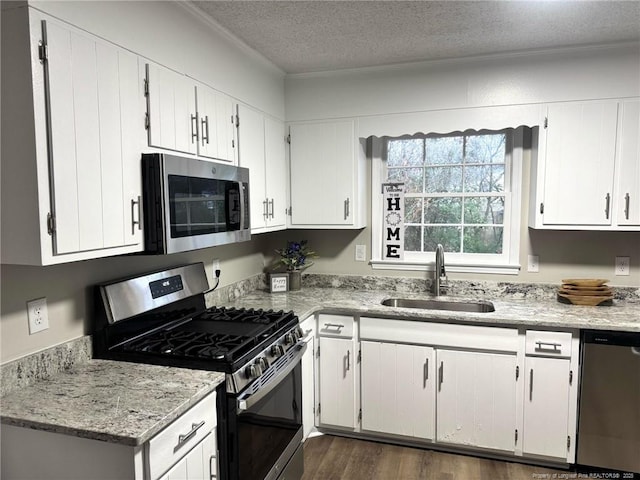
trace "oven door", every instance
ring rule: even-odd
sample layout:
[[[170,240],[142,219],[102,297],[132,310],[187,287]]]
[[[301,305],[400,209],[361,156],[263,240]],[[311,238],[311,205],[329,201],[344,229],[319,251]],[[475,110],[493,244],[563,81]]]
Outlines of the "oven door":
[[[307,345],[302,342],[290,350],[269,368],[263,376],[238,395],[229,395],[228,404],[229,422],[227,459],[229,468],[229,478],[241,480],[276,480],[294,457],[301,455],[302,429],[302,378],[301,359]],[[302,467],[299,474],[290,475],[290,467],[287,478],[300,478],[302,474]],[[293,463],[300,464],[297,458]]]

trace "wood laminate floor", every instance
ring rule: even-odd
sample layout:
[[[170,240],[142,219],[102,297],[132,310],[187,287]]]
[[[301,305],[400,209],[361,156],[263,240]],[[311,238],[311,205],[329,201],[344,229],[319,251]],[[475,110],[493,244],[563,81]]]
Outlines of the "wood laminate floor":
[[[364,480],[514,480],[525,480],[575,478],[573,472],[514,463],[439,452],[326,435],[322,435],[307,439],[304,444],[304,454],[305,470],[302,480],[329,480],[333,479]]]

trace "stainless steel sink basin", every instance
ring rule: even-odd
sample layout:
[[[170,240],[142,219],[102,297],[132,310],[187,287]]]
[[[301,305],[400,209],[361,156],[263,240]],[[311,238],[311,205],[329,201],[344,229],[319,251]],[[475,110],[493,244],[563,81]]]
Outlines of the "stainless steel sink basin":
[[[494,305],[490,302],[486,301],[470,301],[442,300],[420,299],[396,298],[392,298],[381,301],[382,305],[391,307],[410,308],[433,310],[462,311],[467,312],[486,313],[495,311]]]

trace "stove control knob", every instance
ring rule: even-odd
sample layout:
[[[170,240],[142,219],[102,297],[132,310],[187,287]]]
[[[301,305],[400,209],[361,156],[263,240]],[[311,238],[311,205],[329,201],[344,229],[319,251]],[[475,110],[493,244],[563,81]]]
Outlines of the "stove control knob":
[[[247,379],[251,380],[256,378],[261,374],[260,367],[257,365],[248,365],[245,369],[245,375]]]
[[[283,346],[281,345],[273,345],[271,348],[271,353],[274,357],[278,358],[284,355],[285,351]]]
[[[254,364],[258,366],[261,371],[262,372],[266,371],[269,367],[269,365],[268,360],[264,357],[259,357],[255,360]]]
[[[292,332],[287,334],[286,334],[284,338],[285,345],[288,346],[292,345],[296,342],[296,338],[294,333]]]
[[[298,339],[300,339],[304,337],[304,333],[302,329],[299,326],[295,328],[295,331],[297,335]]]

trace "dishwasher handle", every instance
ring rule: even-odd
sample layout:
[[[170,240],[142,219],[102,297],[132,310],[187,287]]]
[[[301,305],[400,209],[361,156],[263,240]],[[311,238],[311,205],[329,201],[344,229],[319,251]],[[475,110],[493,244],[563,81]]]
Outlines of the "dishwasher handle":
[[[634,353],[637,354],[640,350],[640,333],[636,332],[610,331],[596,330],[583,330],[582,337],[584,343],[617,346],[627,346],[632,347]]]

